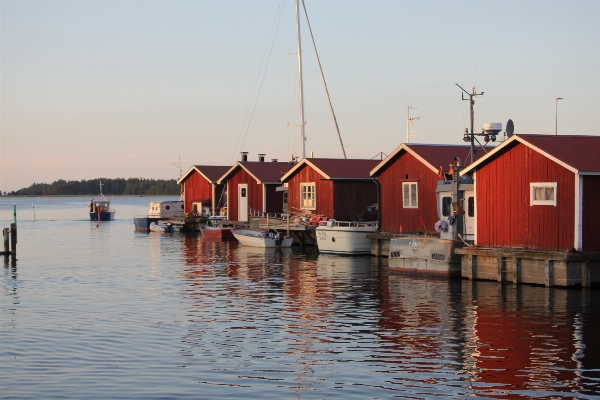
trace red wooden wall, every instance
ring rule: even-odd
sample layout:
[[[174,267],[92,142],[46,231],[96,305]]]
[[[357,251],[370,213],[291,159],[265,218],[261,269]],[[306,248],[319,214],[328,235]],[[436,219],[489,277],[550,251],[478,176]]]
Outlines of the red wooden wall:
[[[582,250],[592,252],[600,252],[600,207],[598,204],[600,197],[600,176],[582,176],[583,182],[583,216],[582,220],[583,224],[582,235]]]
[[[558,250],[568,250],[574,247],[574,190],[575,174],[551,160],[521,144],[517,144],[477,171],[475,177],[477,217],[477,245],[495,247],[511,247],[531,249]],[[530,182],[557,182],[557,206],[530,206]]]
[[[316,210],[311,210],[312,213],[326,216],[328,218],[337,218],[334,214],[333,199],[333,182],[329,180],[324,180],[321,175],[308,165],[304,165],[300,169],[288,182],[288,205],[290,212],[300,212],[300,194],[300,183],[307,183],[314,182],[316,195]]]
[[[212,199],[212,184],[204,178],[201,174],[195,171],[184,181],[184,189],[185,193],[184,200],[184,211],[188,214],[191,210],[192,206],[192,202],[201,200]]]
[[[408,152],[401,151],[391,163],[379,173],[380,192],[380,211],[381,231],[395,233],[400,232],[409,233],[419,231],[421,217],[425,225],[425,232],[436,233],[434,226],[438,220],[436,196],[436,190],[438,178],[437,173],[432,171],[420,161]],[[418,208],[403,208],[403,191],[402,182],[418,182]]]
[[[369,214],[367,208],[371,205],[377,202],[377,186],[372,180],[366,181],[352,181],[340,180],[334,182],[334,218],[340,220],[345,220],[356,221],[354,220],[370,221],[377,220],[377,214]]]
[[[261,184],[257,184],[255,179],[242,168],[239,168],[231,177],[228,181],[228,211],[229,215],[228,219],[234,221],[238,221],[238,184],[248,183],[248,188],[247,194],[248,202],[248,206],[257,210],[262,211],[262,203],[263,189]]]

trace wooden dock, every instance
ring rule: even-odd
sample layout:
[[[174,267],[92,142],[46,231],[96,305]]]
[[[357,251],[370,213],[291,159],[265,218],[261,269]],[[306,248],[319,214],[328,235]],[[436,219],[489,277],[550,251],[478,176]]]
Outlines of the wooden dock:
[[[600,283],[600,254],[571,251],[564,252],[501,248],[484,248],[472,246],[459,249],[456,249],[456,253],[461,255],[461,274],[463,278],[495,281],[544,285],[548,287],[559,286],[565,287],[580,285],[587,288],[594,283]]]

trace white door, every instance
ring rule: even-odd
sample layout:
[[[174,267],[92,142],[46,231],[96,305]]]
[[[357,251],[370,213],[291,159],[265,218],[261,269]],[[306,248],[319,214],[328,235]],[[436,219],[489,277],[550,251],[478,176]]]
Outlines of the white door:
[[[238,221],[248,221],[248,184],[238,184]]]
[[[464,218],[464,238],[467,240],[475,240],[475,196],[474,191],[470,190],[464,192],[464,198],[463,207],[465,211]]]

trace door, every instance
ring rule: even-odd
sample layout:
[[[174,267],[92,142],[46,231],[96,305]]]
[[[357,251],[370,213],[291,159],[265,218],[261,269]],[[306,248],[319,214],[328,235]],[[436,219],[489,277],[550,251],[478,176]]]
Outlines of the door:
[[[248,221],[248,184],[238,184],[238,221]]]
[[[469,190],[464,192],[464,198],[463,207],[465,211],[464,218],[464,236],[465,240],[475,240],[475,195],[473,190]]]

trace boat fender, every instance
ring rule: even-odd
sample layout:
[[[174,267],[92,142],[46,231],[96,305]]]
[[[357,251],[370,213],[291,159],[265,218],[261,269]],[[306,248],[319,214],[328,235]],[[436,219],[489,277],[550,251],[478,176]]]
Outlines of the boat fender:
[[[436,232],[440,233],[443,232],[447,232],[448,228],[448,221],[444,220],[440,220],[435,223],[435,228]]]

